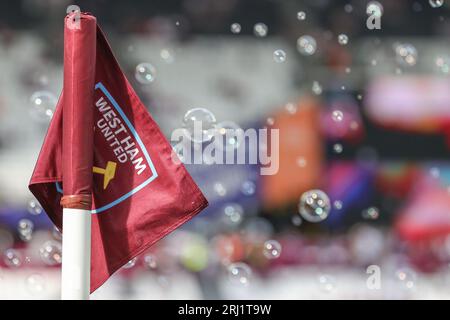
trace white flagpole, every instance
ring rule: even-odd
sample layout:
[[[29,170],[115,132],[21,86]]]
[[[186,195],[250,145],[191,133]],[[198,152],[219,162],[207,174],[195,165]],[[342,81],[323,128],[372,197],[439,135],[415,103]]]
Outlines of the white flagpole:
[[[90,210],[63,208],[63,227],[62,250],[62,267],[61,290],[61,298],[64,300],[88,300],[90,291],[90,268],[91,246],[91,214]]]

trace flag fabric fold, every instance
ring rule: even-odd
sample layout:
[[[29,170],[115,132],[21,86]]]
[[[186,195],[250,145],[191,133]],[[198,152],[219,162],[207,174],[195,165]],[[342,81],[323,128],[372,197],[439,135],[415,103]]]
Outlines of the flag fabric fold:
[[[181,162],[175,160],[172,148],[122,72],[104,35],[92,16],[81,13],[81,18],[96,24],[95,43],[91,41],[89,27],[77,30],[65,37],[65,69],[70,59],[80,59],[86,63],[66,74],[65,70],[64,86],[30,181],[29,188],[56,226],[63,231],[61,199],[66,195],[86,195],[92,187],[91,266],[91,292],[98,288],[116,271],[133,258],[147,250],[150,246],[201,211],[209,204]],[[82,149],[78,149],[79,142],[69,146],[71,139],[81,139],[86,143]],[[66,177],[64,166],[72,168],[73,175]],[[73,131],[65,132],[68,122],[73,126]],[[86,55],[95,54],[95,59]],[[95,66],[95,73],[90,69]],[[66,110],[73,112],[66,114]]]

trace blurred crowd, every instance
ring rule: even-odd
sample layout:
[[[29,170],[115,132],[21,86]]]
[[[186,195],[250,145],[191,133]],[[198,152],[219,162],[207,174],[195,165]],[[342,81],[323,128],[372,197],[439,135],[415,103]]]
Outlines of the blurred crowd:
[[[204,108],[222,122],[237,128],[279,128],[279,170],[275,175],[261,176],[258,165],[185,164],[211,205],[196,218],[123,267],[111,280],[93,294],[93,298],[174,298],[179,299],[232,298],[267,299],[336,298],[353,299],[450,298],[446,285],[450,285],[450,50],[450,0],[357,1],[353,0],[207,0],[107,1],[24,0],[0,3],[0,255],[0,298],[58,298],[61,254],[61,234],[52,224],[26,187],[62,86],[63,22],[67,6],[74,4],[97,17],[124,72],[168,139],[173,130],[183,125],[183,114],[194,108]],[[366,20],[373,13],[381,18],[381,29],[367,29]]]

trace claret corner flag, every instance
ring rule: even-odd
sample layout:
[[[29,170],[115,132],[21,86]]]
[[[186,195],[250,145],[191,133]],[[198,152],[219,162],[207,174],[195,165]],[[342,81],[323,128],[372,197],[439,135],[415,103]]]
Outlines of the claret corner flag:
[[[174,161],[172,148],[122,72],[103,33],[98,26],[94,16],[82,12],[80,29],[64,28],[64,86],[30,181],[29,188],[56,226],[62,230],[62,206],[70,208],[72,202],[84,205],[91,211],[91,250],[90,291],[96,290],[116,271],[129,261],[146,250],[157,241],[190,219],[209,204],[183,165],[178,161]]]

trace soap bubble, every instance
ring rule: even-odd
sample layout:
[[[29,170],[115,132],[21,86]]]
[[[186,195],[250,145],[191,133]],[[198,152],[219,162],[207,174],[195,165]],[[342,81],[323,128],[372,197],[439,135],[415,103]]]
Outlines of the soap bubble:
[[[29,241],[31,240],[34,227],[34,226],[33,222],[28,219],[20,219],[18,223],[17,228],[19,235],[20,239],[24,241]]]
[[[52,240],[49,240],[44,243],[41,247],[39,251],[40,255],[41,258],[44,263],[51,266],[60,264],[62,261],[62,248],[60,243],[56,241]]]
[[[221,150],[230,150],[237,149],[241,144],[244,138],[244,131],[235,123],[231,121],[223,121],[218,123],[216,127],[216,133],[214,141],[217,147]]]
[[[255,194],[256,190],[256,186],[254,182],[247,180],[249,181],[244,181],[241,187],[241,191],[244,195],[249,196]]]
[[[152,83],[155,79],[156,75],[156,70],[152,64],[145,62],[144,62],[137,65],[135,71],[135,77],[138,82],[142,84],[148,84]]]
[[[287,103],[285,106],[286,111],[290,114],[295,114],[297,111],[297,106],[293,103]]]
[[[157,265],[157,260],[154,254],[148,254],[144,256],[144,265],[149,269],[153,270],[157,268],[158,264]]]
[[[312,90],[315,95],[320,95],[322,92],[322,87],[318,81],[314,81],[312,85]]]
[[[333,203],[334,208],[338,210],[341,210],[343,206],[342,201],[338,200],[335,200]]]
[[[310,222],[320,222],[326,219],[328,216],[331,206],[329,198],[326,193],[318,189],[314,189],[306,192],[302,194],[298,207],[300,215],[305,219]]]
[[[406,66],[412,66],[416,65],[417,61],[417,51],[415,47],[413,45],[409,44],[399,44],[395,47],[395,51],[397,59],[397,60],[401,65]]]
[[[281,252],[282,248],[280,243],[278,241],[274,240],[269,240],[264,243],[264,248],[263,252],[265,257],[268,259],[274,259],[278,258],[281,254]]]
[[[298,12],[297,13],[297,19],[302,21],[306,19],[306,13],[304,11],[300,11]]]
[[[366,8],[366,12],[368,15],[372,15],[376,17],[381,17],[383,14],[383,6],[377,1],[372,1],[368,3]]]
[[[400,287],[400,288],[405,289],[413,289],[415,285],[416,279],[416,273],[411,269],[406,267],[398,269],[395,273],[395,277],[396,281]]]
[[[265,37],[267,35],[268,31],[268,26],[263,23],[258,23],[254,25],[254,34],[258,37]]]
[[[43,211],[43,210],[38,201],[34,199],[33,199],[29,201],[27,207],[29,213],[33,215],[38,215],[42,213]]]
[[[293,217],[292,215],[291,221],[294,226],[300,226],[302,224],[302,220],[300,216],[296,215],[294,215]]]
[[[165,48],[160,51],[160,56],[163,61],[168,64],[170,64],[174,62],[175,58],[175,53],[171,50],[167,48]]]
[[[338,37],[338,43],[342,45],[344,45],[348,44],[348,40],[349,40],[347,35],[343,34],[339,34]]]
[[[22,256],[20,252],[14,249],[8,249],[4,251],[3,256],[3,260],[6,266],[13,268],[16,268],[21,266],[22,264],[22,260],[23,260]]]
[[[242,206],[236,203],[230,203],[226,205],[225,206],[223,210],[224,214],[224,220],[227,225],[233,225],[231,226],[238,225],[242,221],[244,210]]]
[[[378,219],[379,215],[379,209],[375,207],[370,207],[364,210],[363,209],[362,216],[363,218],[369,220],[374,220]]]
[[[330,293],[332,291],[336,288],[336,282],[334,278],[334,277],[331,276],[326,274],[323,274],[319,276],[318,279],[319,286],[322,291],[326,293]]]
[[[37,295],[42,293],[45,289],[45,278],[40,274],[32,274],[28,276],[27,276],[25,280],[25,285],[27,290],[33,295]]]
[[[246,264],[241,262],[236,262],[238,263],[233,263],[228,266],[228,278],[232,284],[245,286],[249,285],[250,279],[252,275],[252,271],[250,267]]]
[[[286,55],[285,51],[281,49],[278,49],[274,51],[273,56],[274,61],[278,63],[282,63],[286,61]]]
[[[450,72],[450,60],[448,57],[440,56],[436,58],[435,63],[440,72],[447,74]]]
[[[213,113],[205,108],[193,108],[186,112],[183,119],[183,127],[187,130],[188,138],[192,141],[196,143],[202,143],[210,140],[214,135],[216,124],[216,119]]]
[[[333,145],[333,149],[335,153],[340,154],[338,153],[342,153],[343,149],[343,148],[342,144],[337,143]]]
[[[30,103],[31,101],[32,108],[31,112],[32,116],[39,120],[47,120],[52,118],[57,102],[57,98],[51,92],[47,91],[37,91],[32,94],[30,98]]]
[[[232,33],[237,34],[241,32],[241,25],[238,23],[233,23],[230,28]]]
[[[297,49],[301,54],[306,55],[311,55],[315,53],[317,46],[316,40],[311,36],[307,35],[306,35],[299,37],[297,40]]]
[[[344,116],[342,111],[338,110],[333,110],[332,115],[332,119],[337,122],[341,122],[343,120]]]
[[[444,3],[444,0],[429,0],[429,3],[432,8],[437,8],[441,7]]]
[[[303,157],[298,157],[296,161],[297,165],[302,168],[306,166],[307,164],[307,160]]]

